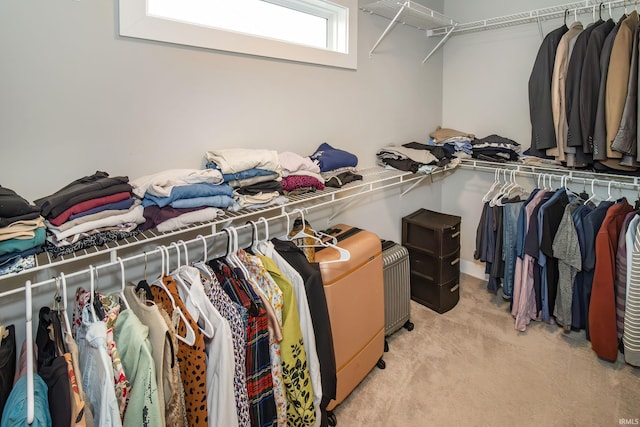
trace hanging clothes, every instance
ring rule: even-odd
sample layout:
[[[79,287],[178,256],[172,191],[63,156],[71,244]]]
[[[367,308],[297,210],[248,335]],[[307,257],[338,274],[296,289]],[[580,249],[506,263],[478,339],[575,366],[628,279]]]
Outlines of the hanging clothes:
[[[187,420],[190,427],[200,426],[208,427],[207,391],[206,386],[206,355],[204,337],[197,324],[190,315],[179,295],[176,283],[170,276],[164,276],[160,279],[169,292],[176,305],[182,312],[195,334],[195,341],[193,345],[189,345],[179,340],[177,357],[185,394],[185,407]],[[173,316],[174,310],[173,304],[167,292],[158,286],[152,285],[151,290],[154,302],[162,306],[169,316]],[[186,336],[187,327],[181,321],[178,326],[178,335]]]
[[[292,242],[272,239],[275,250],[297,271],[303,279],[313,325],[320,366],[322,389],[322,398],[320,406],[322,411],[323,425],[326,425],[326,408],[331,399],[335,399],[337,381],[335,356],[328,309],[319,264],[309,263],[301,249]]]
[[[238,269],[233,270],[222,260],[216,259],[206,262],[213,270],[218,281],[224,290],[233,301],[245,307],[248,312],[248,319],[246,347],[246,363],[248,396],[250,403],[251,426],[270,426],[278,419],[273,394],[273,383],[270,364],[268,322],[265,309],[260,299],[250,288],[245,281],[244,277]]]
[[[592,347],[598,356],[606,360],[613,361],[617,360],[618,346],[616,320],[616,310],[614,284],[615,276],[615,251],[617,247],[618,237],[626,215],[633,211],[633,207],[624,199],[609,208],[597,235],[595,244],[596,260],[589,312],[589,328]]]
[[[551,148],[556,145],[556,138],[552,111],[551,90],[555,57],[558,45],[562,37],[569,29],[564,24],[546,35],[539,49],[529,81],[528,85],[530,117],[532,126],[532,136],[529,150],[525,153],[538,157],[546,157],[544,150]]]

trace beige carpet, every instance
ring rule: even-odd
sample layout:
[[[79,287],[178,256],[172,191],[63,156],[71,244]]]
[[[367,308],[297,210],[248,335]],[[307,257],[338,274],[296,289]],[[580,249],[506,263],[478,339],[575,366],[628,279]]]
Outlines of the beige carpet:
[[[516,332],[508,310],[509,303],[487,292],[483,281],[463,275],[460,303],[448,313],[440,315],[412,301],[411,316],[416,328],[410,332],[402,329],[388,339],[390,351],[384,355],[386,370],[375,368],[368,376],[335,411],[339,427],[378,426],[619,426],[622,418],[640,424],[640,369],[624,364],[622,355],[615,364],[599,360],[582,333],[563,334],[558,327],[540,323],[531,323],[525,333]]]

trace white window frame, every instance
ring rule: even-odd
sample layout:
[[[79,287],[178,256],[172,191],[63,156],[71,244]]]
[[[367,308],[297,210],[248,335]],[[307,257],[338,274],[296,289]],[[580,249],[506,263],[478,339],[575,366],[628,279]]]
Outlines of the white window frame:
[[[328,34],[335,34],[335,37],[328,37],[328,49],[313,47],[241,33],[192,24],[154,17],[147,14],[147,0],[119,0],[119,32],[121,36],[131,37],[240,53],[352,69],[357,69],[357,0],[330,0],[336,4],[347,8],[346,23],[339,19],[339,15],[328,13],[324,9],[321,16],[327,18],[334,31],[328,28]],[[317,15],[321,13],[313,3],[302,0],[267,0],[272,3],[287,7],[295,3],[295,9]]]

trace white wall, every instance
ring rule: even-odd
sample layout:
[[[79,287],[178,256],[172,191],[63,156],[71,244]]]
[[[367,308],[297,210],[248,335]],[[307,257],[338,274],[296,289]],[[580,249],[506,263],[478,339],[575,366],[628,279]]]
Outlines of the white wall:
[[[177,167],[201,167],[205,149],[235,147],[266,148],[308,155],[323,141],[358,154],[362,166],[374,165],[376,149],[387,143],[423,140],[442,120],[442,52],[423,67],[420,63],[426,51],[437,42],[416,29],[399,26],[388,35],[370,60],[368,51],[390,21],[358,11],[358,71],[281,61],[119,37],[117,29],[117,1],[7,0],[0,2],[0,104],[0,140],[3,146],[0,161],[0,184],[13,189],[30,200],[52,193],[72,180],[99,170],[132,178],[160,170]],[[428,1],[430,5],[442,11],[443,0]]]

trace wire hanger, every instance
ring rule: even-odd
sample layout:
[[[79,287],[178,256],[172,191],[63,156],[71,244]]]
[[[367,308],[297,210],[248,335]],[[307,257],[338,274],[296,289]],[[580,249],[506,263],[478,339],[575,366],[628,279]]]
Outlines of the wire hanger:
[[[567,8],[564,13],[564,25],[567,26],[567,18],[570,12],[569,8],[568,10]]]
[[[206,263],[208,255],[206,238],[202,235],[198,235],[196,238],[202,241],[203,245],[203,255],[202,259],[198,261],[193,264],[200,272],[202,274],[210,281],[214,281],[215,280],[208,268],[207,269]]]

